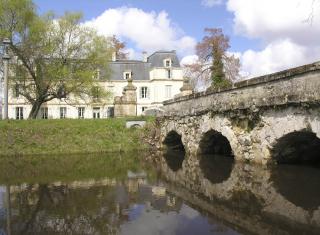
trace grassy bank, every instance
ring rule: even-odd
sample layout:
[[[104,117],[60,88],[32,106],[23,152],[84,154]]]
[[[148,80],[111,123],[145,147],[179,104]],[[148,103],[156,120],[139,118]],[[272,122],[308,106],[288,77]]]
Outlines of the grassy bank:
[[[89,120],[77,120],[65,119],[63,120],[46,120],[0,121],[0,156],[17,155],[52,154],[92,153],[107,152],[127,152],[139,149],[148,148],[140,140],[145,133],[146,129],[129,129],[125,128],[125,123],[126,119],[111,119]],[[152,122],[152,119],[148,119],[147,122]]]

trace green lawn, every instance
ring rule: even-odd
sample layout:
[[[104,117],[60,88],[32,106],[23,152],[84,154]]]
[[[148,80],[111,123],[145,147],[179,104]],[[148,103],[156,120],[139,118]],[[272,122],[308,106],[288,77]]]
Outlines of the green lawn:
[[[114,152],[127,152],[146,148],[142,140],[146,130],[144,129],[129,129],[125,128],[125,123],[126,119],[75,120],[69,119],[68,118],[63,120],[27,120],[17,121],[13,120],[7,121],[0,121],[0,156],[17,155],[52,154],[87,153]],[[152,118],[147,121],[152,123]]]

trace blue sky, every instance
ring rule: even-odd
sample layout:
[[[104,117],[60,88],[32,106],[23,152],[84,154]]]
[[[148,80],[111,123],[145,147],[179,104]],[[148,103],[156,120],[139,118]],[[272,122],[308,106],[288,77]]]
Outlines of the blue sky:
[[[40,0],[35,0],[39,12],[43,13],[51,10],[60,15],[67,11],[79,11],[83,12],[85,22],[94,27],[102,34],[115,34],[127,43],[127,46],[133,57],[138,58],[142,50],[146,50],[150,53],[159,49],[176,49],[181,59],[187,61],[195,59],[194,45],[204,36],[204,27],[221,27],[230,38],[231,52],[236,52],[241,59],[243,71],[251,75],[259,75],[315,61],[320,59],[320,47],[316,41],[320,41],[320,1],[316,1],[313,7],[313,22],[309,23],[304,22],[308,17],[312,8],[312,0],[196,0],[67,0],[56,0],[52,1]]]
[[[173,23],[178,25],[185,33],[185,34],[193,36],[198,41],[200,41],[204,35],[204,28],[209,27],[216,27],[223,28],[224,32],[230,37],[232,50],[237,51],[242,51],[254,48],[254,49],[259,48],[258,40],[251,40],[245,37],[233,34],[233,14],[225,9],[225,5],[221,5],[214,7],[207,7],[201,4],[201,0],[130,0],[77,0],[60,0],[50,1],[36,0],[35,2],[40,12],[43,13],[51,10],[60,15],[61,15],[66,11],[81,11],[84,15],[84,20],[90,20],[102,14],[106,10],[112,8],[117,8],[125,6],[129,8],[136,8],[141,9],[147,12],[157,12],[166,11]],[[130,44],[129,40],[127,43]]]

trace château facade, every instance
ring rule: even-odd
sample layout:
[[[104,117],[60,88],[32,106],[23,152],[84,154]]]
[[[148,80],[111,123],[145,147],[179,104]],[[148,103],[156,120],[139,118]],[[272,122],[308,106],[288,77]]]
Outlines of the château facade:
[[[158,51],[148,56],[144,52],[142,60],[118,60],[114,54],[109,64],[111,71],[110,79],[105,81],[101,80],[100,85],[111,94],[110,98],[102,100],[95,100],[89,103],[78,101],[63,100],[55,99],[43,104],[39,112],[38,119],[80,118],[88,119],[93,118],[106,118],[114,116],[115,97],[121,96],[124,88],[128,83],[128,79],[132,80],[132,84],[136,87],[136,108],[135,115],[143,115],[147,109],[157,109],[161,107],[163,101],[170,99],[180,93],[180,89],[183,85],[183,72],[178,58],[175,51]],[[31,109],[31,105],[24,97],[15,95],[15,90],[9,90],[9,106],[8,115],[10,119],[27,119]],[[102,73],[97,76],[103,76]]]

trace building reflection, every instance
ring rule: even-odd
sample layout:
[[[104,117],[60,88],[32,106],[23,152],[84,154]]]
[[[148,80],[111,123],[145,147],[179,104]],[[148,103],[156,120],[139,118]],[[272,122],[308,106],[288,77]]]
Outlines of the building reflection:
[[[167,223],[184,211],[183,217],[197,218],[199,213],[205,215],[210,215],[210,223],[214,224],[217,219],[220,223],[214,231],[226,230],[225,224],[241,233],[260,234],[319,234],[320,228],[320,174],[319,169],[299,166],[292,166],[288,165],[268,167],[235,162],[230,158],[225,158],[221,156],[210,156],[202,159],[201,156],[186,156],[179,170],[172,169],[164,157],[159,164],[159,172],[154,172],[151,176],[141,170],[129,171],[116,177],[112,177],[65,182],[14,184],[10,186],[0,186],[0,234],[50,234],[54,233],[63,234],[121,234],[125,229],[129,235],[133,228],[138,230],[151,220],[156,222],[160,216]],[[191,205],[197,210],[186,209],[186,205]],[[140,226],[133,226],[133,221],[139,221]],[[168,216],[165,220],[162,215]]]
[[[121,225],[129,221],[133,209],[137,204],[151,210],[157,210],[162,212],[179,211],[183,202],[171,195],[167,195],[165,187],[158,185],[149,184],[145,174],[138,173],[134,174],[128,172],[128,177],[125,179],[109,179],[81,181],[66,183],[60,182],[56,182],[49,184],[26,184],[10,186],[11,190],[11,198],[9,198],[12,214],[8,214],[7,196],[8,192],[7,187],[0,187],[0,212],[1,234],[11,234],[10,229],[8,230],[7,223],[10,221],[13,234],[37,234],[50,233],[73,234],[119,234]]]

